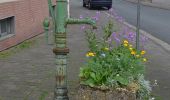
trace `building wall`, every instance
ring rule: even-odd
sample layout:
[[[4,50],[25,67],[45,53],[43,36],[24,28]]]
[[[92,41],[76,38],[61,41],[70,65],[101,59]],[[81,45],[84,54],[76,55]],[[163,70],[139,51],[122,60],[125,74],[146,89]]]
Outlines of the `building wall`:
[[[0,40],[0,51],[4,50],[21,42],[34,36],[39,34],[43,32],[43,28],[42,23],[45,17],[48,17],[49,15],[47,0],[17,0],[15,1],[0,3],[0,19],[3,19],[9,17],[14,16],[14,21],[15,29],[14,27],[15,33],[15,34],[10,37],[5,38]]]

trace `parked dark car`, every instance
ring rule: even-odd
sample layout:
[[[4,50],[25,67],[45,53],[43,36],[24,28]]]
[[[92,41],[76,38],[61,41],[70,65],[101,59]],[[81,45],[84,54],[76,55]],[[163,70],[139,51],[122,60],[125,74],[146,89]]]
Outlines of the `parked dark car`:
[[[109,10],[112,6],[112,0],[83,0],[83,7],[87,7],[86,6],[90,9],[92,9],[94,7],[107,7]]]

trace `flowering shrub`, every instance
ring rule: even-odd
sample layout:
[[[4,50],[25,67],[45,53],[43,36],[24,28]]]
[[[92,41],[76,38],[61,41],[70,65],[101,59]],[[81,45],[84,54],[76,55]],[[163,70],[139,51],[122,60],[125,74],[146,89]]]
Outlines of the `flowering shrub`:
[[[146,52],[145,50],[141,50],[141,51],[135,49],[132,44],[134,39],[134,36],[130,36],[129,34],[121,34],[121,35],[117,33],[113,30],[113,22],[112,24],[111,21],[102,29],[104,30],[104,34],[102,39],[97,39],[96,37],[96,33],[92,30],[87,30],[86,33],[86,38],[88,42],[88,45],[90,50],[86,55],[88,59],[87,63],[82,67],[81,67],[79,76],[81,80],[81,84],[86,85],[97,88],[107,90],[118,89],[127,90],[137,94],[138,97],[142,100],[148,100],[151,89],[148,81],[145,81],[143,76],[145,71],[145,63],[147,60],[145,57]]]

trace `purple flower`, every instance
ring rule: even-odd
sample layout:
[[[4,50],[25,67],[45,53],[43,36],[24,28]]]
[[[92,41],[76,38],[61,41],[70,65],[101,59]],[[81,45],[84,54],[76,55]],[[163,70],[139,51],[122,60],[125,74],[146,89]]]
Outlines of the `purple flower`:
[[[111,35],[111,37],[115,40],[117,44],[120,43],[120,40],[117,36],[116,32],[113,32]]]
[[[115,37],[116,43],[120,43],[120,39],[119,38]]]
[[[113,8],[112,8],[108,10],[110,11],[108,12],[112,12],[113,10]]]
[[[119,22],[123,22],[123,18],[122,17],[118,17],[117,19]]]
[[[148,39],[146,36],[141,35],[140,41],[143,47],[144,47],[144,46]]]
[[[118,20],[119,18],[119,16],[115,16],[115,19]]]
[[[134,35],[136,34],[133,32],[129,32],[128,35],[128,40],[129,40],[133,41],[135,37]]]
[[[100,14],[99,10],[98,12],[97,10],[96,15],[94,18],[96,21],[99,20]]]
[[[80,29],[82,30],[86,29],[85,28],[84,24],[83,27],[82,25]]]
[[[97,16],[93,16],[95,17],[92,17],[92,19],[97,21],[99,18]]]
[[[116,32],[113,32],[111,35],[112,39],[113,38],[116,36]]]
[[[119,15],[116,13],[114,13],[115,18],[117,16]]]
[[[100,11],[98,11],[97,10],[96,15],[99,15],[100,13]]]
[[[83,19],[83,16],[81,14],[79,18],[82,19]]]

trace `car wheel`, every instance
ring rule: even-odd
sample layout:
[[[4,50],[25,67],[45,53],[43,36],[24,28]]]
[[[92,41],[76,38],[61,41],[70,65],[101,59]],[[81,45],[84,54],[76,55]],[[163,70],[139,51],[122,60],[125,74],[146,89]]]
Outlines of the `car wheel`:
[[[112,8],[112,6],[108,6],[108,8],[107,6],[108,10]]]
[[[84,1],[84,0],[83,1],[83,7],[86,7],[86,5]]]
[[[89,0],[88,5],[88,9],[92,9],[92,6]]]

